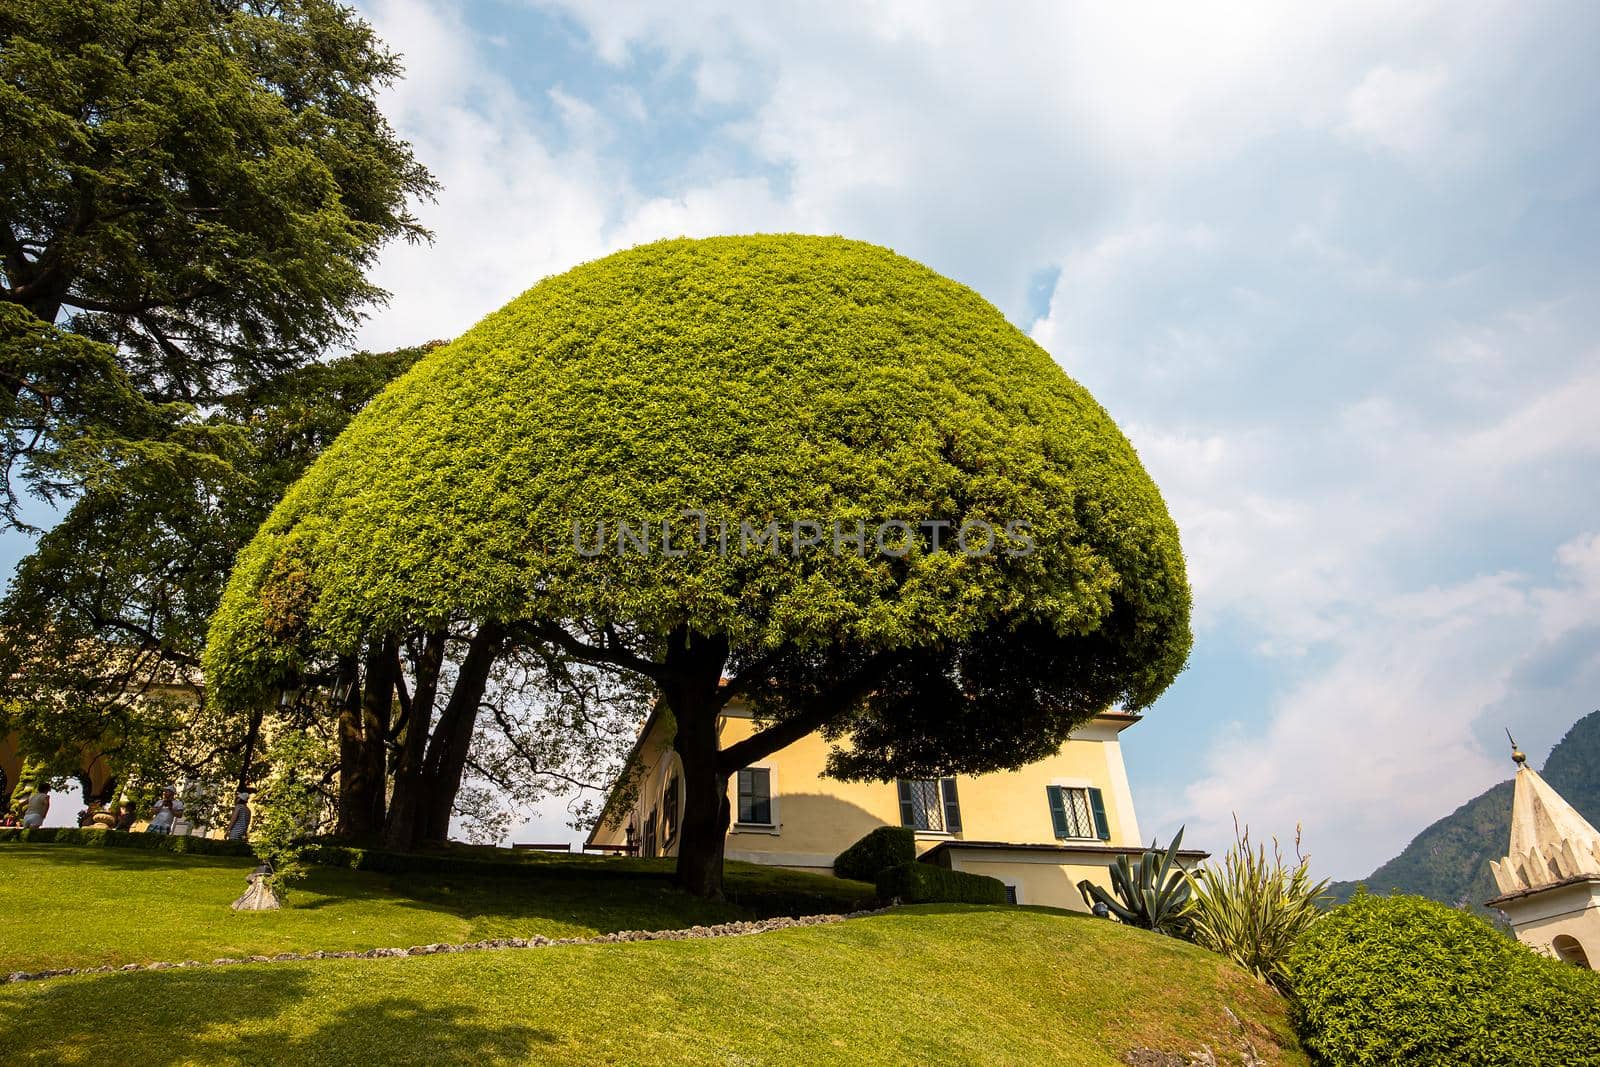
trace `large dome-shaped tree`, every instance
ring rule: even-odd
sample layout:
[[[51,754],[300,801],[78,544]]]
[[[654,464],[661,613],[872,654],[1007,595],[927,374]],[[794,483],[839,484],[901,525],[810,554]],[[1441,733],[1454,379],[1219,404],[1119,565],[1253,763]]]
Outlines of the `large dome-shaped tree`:
[[[498,654],[527,643],[650,679],[673,716],[685,780],[679,879],[694,892],[719,893],[730,774],[818,728],[838,741],[830,771],[845,777],[974,773],[1023,765],[1056,750],[1074,728],[1112,704],[1135,710],[1155,700],[1183,666],[1190,645],[1189,594],[1177,532],[1157,489],[1106,412],[1044,352],[974,292],[883,248],[838,238],[762,236],[666,241],[622,252],[544,281],[429,357],[378,397],[290,492],[241,556],[209,640],[208,675],[223,701],[255,702],[314,660],[431,634],[434,665],[460,640],[453,692],[438,714],[439,757],[448,773],[454,737],[463,753],[486,675]],[[418,741],[398,756],[390,841],[442,835],[437,813],[419,830],[406,791],[432,757]],[[735,696],[751,703],[763,729],[720,750],[715,719]],[[437,667],[413,683],[412,704],[432,699]]]

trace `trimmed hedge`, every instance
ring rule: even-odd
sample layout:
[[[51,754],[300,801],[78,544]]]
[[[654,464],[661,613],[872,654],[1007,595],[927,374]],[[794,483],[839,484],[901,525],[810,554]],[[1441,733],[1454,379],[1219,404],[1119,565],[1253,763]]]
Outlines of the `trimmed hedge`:
[[[126,848],[189,854],[251,857],[253,853],[248,843],[192,836],[176,836],[95,828],[0,828],[0,842],[51,843],[96,847]]]
[[[1600,975],[1542,956],[1500,933],[1473,914],[1415,896],[1359,896],[1318,920],[1297,943],[1288,961],[1297,1024],[1304,1047],[1325,1062],[1341,1064],[1416,1063],[1600,1065]]]
[[[835,858],[832,871],[837,877],[874,882],[883,871],[914,861],[916,857],[914,832],[910,828],[884,826],[870,832]]]
[[[879,898],[885,902],[897,899],[904,903],[940,903],[1008,904],[1005,884],[991,877],[955,871],[928,863],[913,861],[881,871],[876,880]]]

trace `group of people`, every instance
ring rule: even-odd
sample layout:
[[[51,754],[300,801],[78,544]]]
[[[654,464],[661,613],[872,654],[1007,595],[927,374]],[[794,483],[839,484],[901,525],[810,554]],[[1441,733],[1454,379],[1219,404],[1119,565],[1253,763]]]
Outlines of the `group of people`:
[[[183,819],[185,805],[174,788],[164,788],[160,797],[143,832],[161,835],[188,834],[188,825]],[[15,810],[8,809],[0,817],[0,827],[41,828],[48,813],[51,798],[47,791],[37,790],[28,796],[19,819]],[[236,802],[225,833],[226,840],[246,841],[252,817],[248,792],[242,791],[236,795]],[[109,829],[131,832],[138,817],[133,801],[124,800],[120,804]],[[92,803],[77,815],[78,826],[84,828],[101,825],[94,820],[101,812],[98,804]]]

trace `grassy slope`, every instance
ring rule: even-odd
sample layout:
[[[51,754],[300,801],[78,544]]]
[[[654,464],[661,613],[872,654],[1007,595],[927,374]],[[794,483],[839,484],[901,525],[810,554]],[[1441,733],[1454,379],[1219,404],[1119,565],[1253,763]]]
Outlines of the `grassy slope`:
[[[177,855],[136,850],[11,843],[0,845],[0,971],[275,954],[290,951],[331,951],[517,936],[578,936],[623,929],[662,929],[751,917],[749,908],[704,902],[670,888],[662,879],[638,876],[652,861],[530,860],[528,877],[399,874],[316,868],[280,912],[237,914],[226,906],[243,891],[253,860]],[[730,863],[729,891],[741,897],[823,884],[831,892],[854,890],[863,905],[872,892],[867,885]]]
[[[327,961],[93,976],[0,988],[0,1023],[7,1063],[744,1063],[1112,1063],[1134,1046],[1184,1053],[1209,1044],[1225,1062],[1237,1062],[1237,1031],[1224,1009],[1243,1019],[1257,1052],[1270,1063],[1305,1063],[1287,1027],[1283,1000],[1221,959],[1192,946],[1106,922],[1041,910],[949,906],[917,907],[842,924],[738,938],[539,949],[368,961]]]

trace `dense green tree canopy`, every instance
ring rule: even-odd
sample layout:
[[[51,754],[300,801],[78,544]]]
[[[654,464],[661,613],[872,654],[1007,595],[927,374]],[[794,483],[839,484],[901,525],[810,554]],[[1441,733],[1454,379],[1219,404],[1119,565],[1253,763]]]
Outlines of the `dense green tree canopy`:
[[[17,729],[26,750],[37,759],[73,761],[85,743],[107,753],[120,771],[234,773],[245,733],[203,708],[129,699],[162,682],[196,680],[205,634],[235,556],[287,488],[369,399],[421,356],[423,348],[383,353],[362,352],[289,372],[226,398],[201,427],[217,447],[208,455],[188,449],[169,462],[157,455],[127,469],[114,483],[84,493],[20,564],[0,607],[0,732]]]
[[[364,305],[385,295],[364,276],[386,240],[427,236],[408,208],[413,197],[430,195],[434,182],[377,110],[376,94],[399,75],[399,62],[351,10],[327,0],[10,0],[0,7],[0,386],[0,414],[6,426],[5,474],[18,473],[48,494],[57,479],[85,481],[84,465],[119,462],[122,441],[147,439],[164,403],[205,404],[237,385],[261,380],[347,338]],[[69,333],[76,343],[52,341],[51,332]]]
[[[366,636],[469,619],[506,624],[513,639],[545,643],[655,679],[685,731],[693,704],[727,677],[713,703],[744,695],[775,729],[726,759],[747,759],[813,728],[852,735],[834,758],[834,773],[871,776],[1016,766],[1055,750],[1073,727],[1112,704],[1148,706],[1183,666],[1189,646],[1189,594],[1176,528],[1132,449],[1105,411],[1040,349],[973,292],[883,248],[837,238],[764,236],[666,241],[611,256],[546,280],[427,358],[374,401],[288,494],[241,556],[211,633],[208,674],[224,700],[251,702],[314,655],[351,651]],[[948,550],[960,526],[981,519],[998,535],[989,554]],[[779,544],[769,551],[750,539],[776,522]],[[915,533],[892,527],[880,553],[874,531],[897,520]],[[865,551],[848,540],[864,522]],[[948,522],[934,551],[932,522]],[[633,547],[647,523],[650,551]]]

